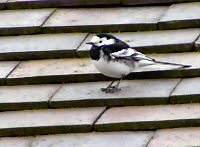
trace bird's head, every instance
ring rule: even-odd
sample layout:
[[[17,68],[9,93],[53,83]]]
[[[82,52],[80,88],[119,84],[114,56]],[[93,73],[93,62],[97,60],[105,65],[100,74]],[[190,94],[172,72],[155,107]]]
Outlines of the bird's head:
[[[110,45],[114,44],[119,40],[117,38],[109,34],[101,33],[100,33],[96,34],[96,35],[92,37],[91,41],[85,44],[88,44],[99,47],[106,45]]]

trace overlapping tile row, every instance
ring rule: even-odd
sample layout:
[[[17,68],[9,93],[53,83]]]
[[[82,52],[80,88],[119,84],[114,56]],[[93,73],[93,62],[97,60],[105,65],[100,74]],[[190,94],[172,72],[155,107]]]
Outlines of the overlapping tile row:
[[[95,124],[94,127],[96,131],[100,131],[107,132],[111,131],[140,130],[153,130],[166,128],[185,127],[193,127],[197,126],[197,128],[200,124],[200,116],[199,112],[200,108],[200,104],[196,103],[198,104],[192,104],[166,105],[144,106],[136,106],[120,107],[116,107],[108,109],[98,120]]]
[[[155,131],[157,132],[151,131],[126,132],[114,132],[92,133],[83,133],[69,134],[47,135],[43,135],[32,137],[4,137],[0,139],[0,146],[10,147],[14,145],[16,147],[27,147],[31,146],[38,147],[42,147],[51,145],[55,145],[59,147],[67,146],[72,147],[78,144],[84,147],[92,146],[99,147],[109,147],[112,142],[112,146],[119,147],[123,146],[125,147],[134,146],[141,147],[148,146],[146,147],[169,146],[199,146],[200,144],[199,136],[200,128],[198,127],[191,128],[182,128],[166,129],[162,129]]]
[[[136,31],[147,30],[168,29],[191,28],[195,27],[199,27],[200,14],[199,10],[200,6],[200,2],[193,2],[187,3],[174,4],[170,6],[162,6],[128,7],[129,8],[122,7],[108,8],[72,9],[59,9],[47,20],[43,26],[43,32],[46,33],[53,31],[54,32],[75,32],[79,31],[84,32],[97,32],[102,31],[106,32],[117,31]]]
[[[166,104],[169,102],[169,98],[170,94],[176,86],[177,86],[181,79],[156,79],[158,80],[152,79],[154,80],[136,80],[122,81],[120,86],[121,90],[120,92],[112,93],[105,93],[101,91],[101,88],[105,87],[109,84],[105,82],[75,83],[67,84],[63,85],[59,91],[53,96],[49,102],[50,108],[71,107],[94,107],[107,106],[112,107],[116,106],[137,105],[147,105]],[[77,94],[77,90],[79,91]]]
[[[106,32],[117,31],[125,31],[148,30],[156,30],[157,28],[157,24],[159,20],[164,13],[168,8],[168,6],[148,6],[144,7],[132,7],[124,8],[126,7],[104,8],[89,8],[77,9],[73,8],[69,9],[57,9],[55,13],[44,23],[42,31],[46,33],[53,32],[78,32],[76,31],[83,32],[97,32],[102,31]]]
[[[197,48],[200,48],[198,44],[200,44],[198,40],[197,43],[196,49],[194,47],[195,42],[200,35],[200,29],[196,28],[197,29],[183,29],[173,30],[153,31],[132,32],[112,33],[111,34],[124,41],[130,45],[132,47],[143,53],[160,53],[181,52],[190,52],[195,50],[198,51],[199,49]],[[80,46],[77,51],[77,56],[80,57],[88,57],[88,48],[90,48],[90,45],[85,44],[90,41],[94,34],[90,34],[84,41]]]
[[[194,27],[200,27],[200,2],[195,2],[191,3],[187,3],[175,4],[171,5],[167,11],[164,14],[160,20],[158,24],[160,30],[161,29],[172,29]]]
[[[109,147],[112,142],[112,146],[119,147],[123,146],[126,147],[133,146],[140,147],[144,147],[148,142],[153,135],[154,132],[150,131],[145,131],[147,132],[122,132],[102,133],[98,133],[92,132],[94,133],[86,133],[68,134],[48,135],[44,135],[33,137],[16,137],[10,138],[12,137],[1,138],[0,141],[0,146],[9,147],[11,147],[14,143],[15,147],[26,147],[30,146],[39,147],[45,147],[50,145],[52,146],[56,145],[57,147],[61,147],[65,146],[72,147],[77,145],[81,145],[83,147],[93,146],[98,147]]]
[[[92,132],[93,130],[93,125],[96,120],[101,114],[101,113],[105,111],[103,107],[93,108],[95,107],[91,108],[80,108],[74,109],[76,108],[66,109],[49,109],[35,110],[13,111],[8,111],[0,112],[0,127],[0,136],[26,136],[44,134],[50,134],[69,133]]]
[[[166,79],[128,80],[123,80],[120,86],[121,91],[116,93],[109,94],[107,93],[103,93],[100,89],[108,84],[107,82],[95,82],[75,83],[61,84],[31,85],[19,86],[21,85],[13,86],[0,86],[0,110],[3,111],[15,110],[34,109],[63,108],[78,107],[105,107],[128,106],[132,106],[155,105],[166,104],[193,103],[200,102],[200,93],[199,76],[194,78],[174,79]]]
[[[0,13],[0,19],[7,18],[0,22],[0,35],[8,35],[31,34],[43,33],[78,32],[97,32],[101,31],[105,32],[118,31],[139,31],[146,30],[171,29],[199,27],[200,18],[199,13],[200,2],[192,2],[190,3],[183,3],[164,6],[151,6],[129,7],[100,8],[76,8],[54,9],[43,9],[1,10]]]
[[[104,107],[78,108],[56,109],[29,110],[17,111],[10,111],[0,112],[0,118],[1,122],[0,131],[0,137],[9,136],[22,136],[39,135],[50,134],[73,133],[90,132],[95,131],[99,132],[122,131],[134,131],[163,129],[167,128],[186,127],[198,127],[200,122],[199,115],[200,106],[197,102],[196,104],[161,105],[147,106],[137,106],[115,107],[106,110]]]
[[[88,33],[59,33],[57,34],[46,34],[30,35],[8,36],[0,36],[0,60],[28,60],[37,59],[60,58],[87,57],[89,52],[90,46],[85,43],[89,42],[91,38],[94,34],[90,34],[88,37]],[[161,31],[154,31],[134,32],[112,33],[115,36],[128,43],[132,47],[144,53],[158,53],[181,52],[185,52],[198,51],[200,47],[198,40],[194,46],[195,42],[200,34],[200,29],[196,28],[194,29],[167,30]]]
[[[61,33],[59,34],[48,34],[30,35],[10,36],[6,36],[0,37],[0,45],[1,43],[0,50],[0,60],[25,60],[49,58],[70,58],[76,57],[76,50],[80,45],[84,39],[87,35],[86,33]]]
[[[110,78],[104,76],[96,70],[89,59],[85,58],[86,59],[59,59],[37,60],[23,61],[9,74],[5,80],[7,85],[33,84],[52,83],[61,83],[82,82],[101,81],[110,80]],[[156,78],[154,79],[161,78],[172,78],[192,77],[199,76],[200,74],[199,70],[200,66],[200,53],[172,53],[170,54],[149,54],[150,57],[154,58],[159,61],[163,61],[182,64],[188,64],[192,66],[189,68],[174,70],[171,66],[165,65],[167,66],[158,66],[160,65],[154,66],[154,65],[142,68],[140,71],[138,70],[130,74],[125,78],[130,79],[145,79],[152,78],[150,79]]]
[[[20,110],[29,109],[48,109],[49,107],[49,101],[53,95],[58,91],[61,86],[61,84],[55,84],[49,85],[51,84],[47,84],[45,85],[35,85],[15,86],[0,86],[0,111]]]
[[[55,10],[56,9],[36,9],[34,10],[28,9],[26,10],[1,10],[0,13],[0,20],[4,20],[2,21],[0,21],[0,35],[10,35],[27,34],[33,34],[40,33],[41,31],[41,27],[45,21]]]

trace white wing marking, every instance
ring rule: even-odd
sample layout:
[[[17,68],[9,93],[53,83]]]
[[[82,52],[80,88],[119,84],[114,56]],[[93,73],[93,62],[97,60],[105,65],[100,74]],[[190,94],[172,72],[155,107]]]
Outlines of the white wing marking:
[[[129,49],[124,49],[120,51],[113,53],[111,53],[111,57],[114,58],[118,58],[116,57],[121,58],[119,57],[126,59],[126,58],[128,59],[129,57],[129,61],[131,59],[137,61],[139,64],[139,66],[143,66],[155,64],[154,60],[150,58],[149,58],[143,54],[131,48],[127,48]]]

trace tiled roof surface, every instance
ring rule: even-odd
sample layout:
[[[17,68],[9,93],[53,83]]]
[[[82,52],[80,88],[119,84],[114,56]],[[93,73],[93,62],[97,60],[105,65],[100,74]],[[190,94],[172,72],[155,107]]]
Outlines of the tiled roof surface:
[[[85,1],[81,0],[0,0],[0,102],[0,146],[9,147],[72,147],[76,146],[87,147],[130,147],[157,147],[200,146],[200,53],[200,0],[109,0],[95,1],[89,0]],[[174,70],[166,66],[162,69],[156,67],[134,72],[127,76],[121,84],[121,91],[109,94],[101,92],[100,88],[105,86],[110,79],[104,76],[95,69],[88,57],[88,44],[84,44],[97,32],[108,32],[123,40],[139,51],[158,60],[193,65],[189,68]]]

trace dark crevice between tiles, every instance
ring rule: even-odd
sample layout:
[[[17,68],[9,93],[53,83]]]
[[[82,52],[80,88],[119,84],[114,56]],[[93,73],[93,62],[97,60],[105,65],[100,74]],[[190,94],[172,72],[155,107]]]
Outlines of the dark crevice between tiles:
[[[200,32],[199,34],[195,40],[194,41],[193,43],[192,41],[192,52],[195,52],[199,50],[196,50],[195,45],[198,39],[200,39]]]
[[[101,117],[109,108],[110,107],[105,107],[104,109],[97,117],[93,122],[92,125],[92,131],[95,131],[95,125],[96,123]]]
[[[6,80],[14,70],[20,65],[22,61],[18,61],[20,62],[9,72],[5,78]],[[6,83],[7,85],[7,82]]]
[[[170,93],[169,96],[168,100],[168,104],[171,104],[171,96],[172,94],[175,90],[180,84],[182,82],[183,78],[181,78],[181,79],[173,89]]]
[[[155,130],[154,132],[149,140],[145,146],[146,147],[148,147],[149,144],[154,137],[156,132]]]
[[[156,25],[157,29],[157,30],[161,30],[159,26],[159,23],[160,21],[166,13],[170,8],[172,4],[170,5],[169,5],[168,9],[163,13],[157,21]]]
[[[55,7],[54,9],[51,13],[41,25],[40,28],[42,29],[43,26],[50,17],[54,14],[57,9]]]
[[[58,91],[63,87],[64,83],[60,85],[56,91],[52,94],[47,103],[48,103],[48,108],[51,109],[50,102],[52,98],[53,98],[55,94],[57,94]]]
[[[91,33],[87,33],[87,34],[84,38],[80,43],[76,49],[75,53],[75,57],[78,58],[79,58],[78,53],[77,53],[79,48],[90,34]]]

